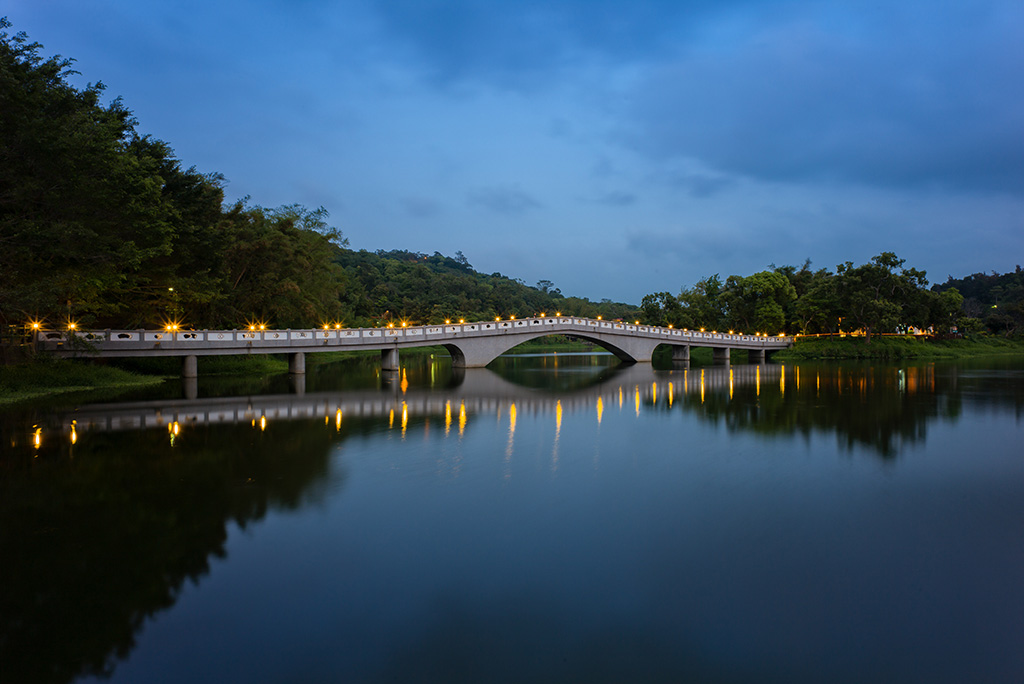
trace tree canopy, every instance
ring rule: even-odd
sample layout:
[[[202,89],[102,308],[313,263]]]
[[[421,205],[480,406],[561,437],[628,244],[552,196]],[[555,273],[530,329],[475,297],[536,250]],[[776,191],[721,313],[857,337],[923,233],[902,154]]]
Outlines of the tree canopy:
[[[664,292],[646,295],[641,307],[645,322],[660,325],[766,333],[808,334],[861,331],[869,341],[872,334],[880,332],[903,332],[910,328],[927,329],[942,334],[955,330],[978,329],[962,309],[964,299],[955,287],[928,290],[926,272],[904,266],[905,261],[891,252],[883,252],[864,264],[855,267],[851,261],[838,265],[835,272],[824,269],[813,271],[808,260],[798,269],[792,266],[773,267],[746,277],[731,275],[723,283],[717,274],[703,279],[677,296]]]

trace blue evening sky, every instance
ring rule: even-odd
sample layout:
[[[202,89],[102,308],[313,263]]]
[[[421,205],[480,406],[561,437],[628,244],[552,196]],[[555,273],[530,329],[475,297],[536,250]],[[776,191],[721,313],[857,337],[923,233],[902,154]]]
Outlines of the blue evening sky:
[[[249,196],[254,204],[324,206],[355,248],[464,253],[476,268],[525,280],[551,279],[566,294],[634,302],[652,291],[678,291],[713,273],[749,275],[774,263],[826,267],[892,250],[937,282],[979,271],[1010,271],[1024,259],[1024,3],[1019,0],[907,0],[898,2],[706,0],[216,0],[151,2],[143,0],[5,0],[1,13],[45,50],[75,59],[81,83],[101,81],[137,115],[139,131],[168,142],[185,165],[226,176],[229,199]]]

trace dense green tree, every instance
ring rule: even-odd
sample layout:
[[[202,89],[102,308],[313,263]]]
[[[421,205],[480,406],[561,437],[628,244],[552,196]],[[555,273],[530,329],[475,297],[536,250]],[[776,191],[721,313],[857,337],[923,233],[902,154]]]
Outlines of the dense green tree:
[[[796,299],[796,290],[787,277],[776,271],[761,271],[750,276],[744,277],[734,275],[727,278],[722,295],[726,310],[728,324],[731,329],[774,333],[782,329],[786,324],[785,308]]]
[[[873,332],[893,331],[899,324],[923,325],[919,294],[927,284],[926,273],[913,268],[903,269],[904,261],[891,252],[884,252],[864,264],[855,268],[851,261],[837,266],[837,297],[840,310],[844,313],[841,328],[845,331],[863,330],[869,343]],[[905,312],[915,315],[915,320],[908,321],[902,316]]]
[[[44,60],[39,54],[40,47],[22,33],[12,36],[2,31],[11,25],[0,19],[0,262],[0,316],[9,321],[40,315],[56,320],[80,316],[99,318],[113,316],[134,306],[134,293],[143,285],[142,268],[150,260],[170,253],[174,210],[164,196],[160,172],[167,160],[166,149],[136,134],[134,118],[118,99],[105,106],[99,102],[104,87],[98,83],[79,90],[68,84],[72,61],[56,56]]]

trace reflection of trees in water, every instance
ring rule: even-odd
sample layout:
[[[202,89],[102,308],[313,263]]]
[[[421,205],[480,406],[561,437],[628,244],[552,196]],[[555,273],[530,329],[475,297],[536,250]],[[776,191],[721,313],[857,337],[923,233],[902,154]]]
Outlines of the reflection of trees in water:
[[[147,618],[174,604],[186,579],[196,582],[209,571],[209,557],[223,557],[229,520],[242,527],[261,518],[272,508],[287,510],[299,507],[329,479],[329,449],[351,429],[311,429],[307,422],[277,423],[263,432],[251,426],[197,428],[179,437],[189,441],[188,450],[171,448],[167,431],[134,432],[132,448],[125,448],[124,434],[92,433],[76,445],[44,445],[37,454],[15,453],[0,458],[0,556],[4,573],[0,586],[0,659],[5,682],[69,682],[79,675],[107,675],[133,649],[135,635]]]
[[[718,391],[708,394],[703,398],[690,396],[681,404],[709,420],[724,422],[730,430],[744,430],[769,435],[835,433],[840,444],[847,449],[865,445],[886,459],[895,457],[903,445],[924,441],[928,422],[937,419],[955,420],[962,412],[962,400],[955,376],[937,373],[935,366],[887,367],[854,367],[838,365],[785,367],[783,379],[757,386],[745,385],[737,386],[730,397],[728,392]]]
[[[612,378],[620,371],[623,365],[617,358],[609,354],[568,354],[533,355],[514,355],[499,357],[487,367],[512,384],[534,389],[541,389],[548,393],[571,392],[598,387]]]

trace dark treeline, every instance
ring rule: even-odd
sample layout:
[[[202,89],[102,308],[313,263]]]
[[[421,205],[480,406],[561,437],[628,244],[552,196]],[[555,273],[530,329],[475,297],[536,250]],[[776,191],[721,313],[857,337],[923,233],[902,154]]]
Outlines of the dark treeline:
[[[827,269],[813,270],[809,261],[799,268],[792,266],[774,267],[749,276],[730,276],[723,282],[718,275],[709,276],[677,295],[667,292],[645,295],[641,305],[644,318],[648,323],[714,330],[733,330],[751,333],[823,334],[861,331],[869,338],[874,333],[907,332],[910,328],[929,330],[941,335],[956,331],[979,332],[990,319],[983,320],[964,308],[965,300],[952,280],[944,286],[928,289],[925,271],[903,266],[906,262],[890,252],[884,252],[858,267],[849,262],[839,265],[834,272]]]
[[[72,59],[40,56],[41,47],[22,34],[8,35],[9,22],[0,18],[0,323],[5,334],[22,332],[29,321],[38,320],[55,329],[74,321],[80,326],[127,328],[162,326],[172,322],[191,328],[234,328],[258,321],[274,327],[313,327],[329,322],[360,326],[401,319],[416,323],[439,322],[447,318],[477,319],[560,310],[567,314],[615,317],[634,315],[636,307],[563,296],[548,280],[531,287],[496,273],[488,276],[475,272],[460,251],[455,258],[408,253],[351,251],[340,231],[328,225],[326,210],[292,205],[270,209],[243,201],[225,205],[223,176],[186,169],[167,144],[136,131],[137,121],[119,99],[102,105],[103,84],[96,83],[79,90],[70,84]]]
[[[933,287],[933,291],[944,292],[953,289],[957,290],[964,298],[961,314],[965,329],[972,332],[983,329],[1008,336],[1019,335],[1024,329],[1024,272],[1018,264],[1014,272],[1000,275],[994,272],[990,274],[978,273],[959,279],[948,278],[947,282]]]

